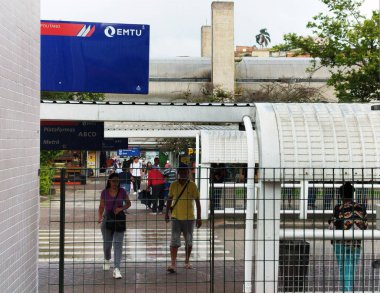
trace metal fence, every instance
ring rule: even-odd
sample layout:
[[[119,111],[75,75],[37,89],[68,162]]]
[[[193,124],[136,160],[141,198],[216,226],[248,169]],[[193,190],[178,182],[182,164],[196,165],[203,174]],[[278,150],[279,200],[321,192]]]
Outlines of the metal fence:
[[[193,246],[191,260],[193,269],[184,269],[185,249],[183,245],[178,251],[177,271],[173,274],[166,271],[170,263],[171,226],[165,222],[164,214],[153,213],[131,189],[130,197],[132,204],[126,215],[127,229],[123,238],[121,267],[122,279],[114,279],[111,271],[103,271],[104,258],[102,234],[97,219],[100,194],[105,187],[108,173],[97,177],[68,177],[65,169],[60,170],[60,177],[55,186],[56,194],[50,194],[48,200],[41,202],[39,245],[39,292],[241,292],[346,292],[343,287],[342,262],[338,257],[335,244],[340,240],[360,240],[360,247],[355,265],[346,267],[353,270],[353,292],[379,292],[380,235],[376,227],[376,204],[380,203],[380,185],[376,178],[378,170],[367,170],[363,181],[363,171],[356,179],[355,170],[326,170],[326,174],[334,174],[334,179],[317,170],[314,175],[312,170],[307,177],[293,174],[305,174],[304,170],[264,169],[257,170],[260,176],[247,182],[215,182],[213,174],[219,170],[212,168],[198,171],[195,180],[200,190],[207,193],[200,196],[202,209],[207,209],[208,216],[200,229],[194,229]],[[333,208],[341,203],[339,188],[347,180],[355,185],[354,199],[368,210],[368,229],[364,231],[348,231],[341,236],[341,231],[328,229],[328,221],[331,217]],[[254,213],[248,214],[248,200],[254,201]],[[141,191],[146,189],[146,181],[142,175]],[[253,199],[249,199],[249,183],[253,188]],[[252,257],[247,257],[251,248]]]

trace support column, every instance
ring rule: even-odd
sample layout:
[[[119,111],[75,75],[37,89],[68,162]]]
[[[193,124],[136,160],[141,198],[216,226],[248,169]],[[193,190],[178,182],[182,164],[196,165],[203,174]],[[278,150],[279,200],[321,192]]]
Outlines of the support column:
[[[207,218],[208,220],[209,210],[209,176],[210,178],[209,168],[212,166],[209,164],[201,164],[201,171],[200,186],[199,188],[200,192],[201,212],[201,218],[206,220]]]
[[[264,103],[255,104],[256,108],[256,127],[259,149],[260,174],[259,179],[261,183],[257,203],[257,225],[255,241],[255,259],[256,263],[255,280],[255,292],[270,292],[277,293],[278,281],[279,249],[280,216],[281,200],[281,182],[283,177],[281,173],[281,159],[279,130],[273,105]]]
[[[212,54],[212,26],[206,26],[206,25],[201,27],[201,57],[207,57],[211,58]]]
[[[219,87],[224,90],[229,92],[234,93],[235,75],[234,52],[234,2],[213,2],[212,5],[212,79],[213,87]]]
[[[276,293],[278,286],[279,247],[280,221],[281,195],[281,182],[262,182],[261,189],[258,196],[258,200],[257,227],[255,240],[256,242],[256,250],[255,254],[256,258],[255,287],[256,292],[271,292]],[[271,170],[267,168],[265,175],[270,176]]]

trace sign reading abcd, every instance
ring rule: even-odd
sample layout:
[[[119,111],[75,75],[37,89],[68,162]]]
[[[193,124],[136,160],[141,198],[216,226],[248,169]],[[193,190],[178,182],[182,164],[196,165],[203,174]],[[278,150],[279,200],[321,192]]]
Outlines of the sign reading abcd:
[[[104,150],[102,151],[111,150],[116,150],[120,148],[128,148],[128,138],[104,138],[104,122],[67,121],[41,121],[41,144],[40,146],[42,150]]]
[[[149,41],[150,29],[149,25],[121,24],[77,22],[54,21],[42,20],[41,25],[41,90],[46,91],[113,93],[147,94],[149,79]]]

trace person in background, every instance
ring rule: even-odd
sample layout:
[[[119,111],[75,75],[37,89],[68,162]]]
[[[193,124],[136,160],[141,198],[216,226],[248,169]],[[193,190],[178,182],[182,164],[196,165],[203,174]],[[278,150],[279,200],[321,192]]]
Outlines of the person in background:
[[[106,161],[106,167],[109,168],[113,166],[113,161],[111,157],[108,157]]]
[[[170,184],[177,180],[177,172],[175,168],[170,167],[170,168],[164,170],[163,174],[168,178],[168,181]]]
[[[130,166],[132,177],[133,175],[133,188],[135,193],[142,191],[140,190],[141,180],[142,168],[142,164],[143,163],[139,162],[139,156],[138,158],[137,156],[133,158],[133,161]]]
[[[128,168],[130,164],[128,164],[128,161],[124,158],[123,162],[122,163],[122,169],[127,168]]]
[[[131,203],[128,196],[123,188],[120,188],[119,176],[115,172],[109,175],[105,189],[101,193],[100,202],[98,210],[98,221],[101,225],[101,230],[103,238],[104,261],[103,270],[107,271],[110,270],[110,263],[112,246],[114,246],[114,265],[113,278],[118,279],[122,278],[120,270],[120,266],[122,255],[122,250],[124,235],[124,231],[120,232],[108,229],[107,229],[105,221],[106,214],[113,212],[117,214],[130,207]]]
[[[120,186],[122,188],[125,190],[127,195],[129,196],[130,194],[131,189],[132,175],[130,172],[129,168],[123,168],[121,173],[119,174]],[[126,213],[129,213],[127,212],[129,211],[125,210]]]
[[[154,163],[152,168],[159,169],[160,171],[160,162],[158,157],[155,157],[154,159]]]
[[[171,165],[169,160],[167,160],[165,165],[164,168],[167,169],[171,168]]]
[[[164,183],[165,183],[163,174],[162,174],[158,168],[153,167],[153,169],[149,172],[148,176],[147,185],[147,189],[148,191],[151,186],[152,190],[152,212],[155,213],[163,213],[164,201]]]
[[[153,167],[151,162],[149,160],[146,165],[145,174],[147,176],[152,168]]]
[[[115,173],[118,174],[120,174],[122,171],[122,167],[121,163],[117,163],[117,168],[115,169]]]
[[[344,230],[366,230],[368,225],[367,218],[367,213],[365,207],[353,201],[355,189],[350,182],[345,182],[339,189],[340,195],[342,200],[341,204],[336,205],[333,211],[333,218],[329,222],[329,229]],[[334,248],[334,252],[336,256],[339,267],[341,284],[343,292],[351,292],[354,288],[355,271],[361,254],[361,240],[333,240]]]
[[[171,212],[171,221],[172,225],[171,232],[171,240],[170,247],[171,265],[168,266],[167,271],[173,274],[176,270],[176,262],[178,249],[181,245],[181,241],[180,237],[182,232],[185,240],[185,269],[192,269],[192,265],[190,262],[190,258],[192,250],[194,221],[195,220],[194,213],[194,201],[197,208],[197,214],[196,227],[200,228],[202,224],[201,217],[201,207],[199,197],[199,192],[195,183],[189,180],[189,173],[188,166],[184,164],[180,164],[178,171],[178,180],[172,183],[170,187],[165,217],[167,224],[170,220],[169,211]]]

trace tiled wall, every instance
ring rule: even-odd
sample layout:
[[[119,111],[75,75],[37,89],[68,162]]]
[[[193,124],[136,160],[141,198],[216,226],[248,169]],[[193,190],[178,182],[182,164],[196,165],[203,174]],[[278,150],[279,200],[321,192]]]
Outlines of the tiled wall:
[[[39,1],[27,0],[0,1],[0,146],[0,292],[36,292],[38,283],[37,256],[38,249],[39,187],[38,175],[39,161],[39,113],[40,81],[40,53],[39,16],[40,6]]]

